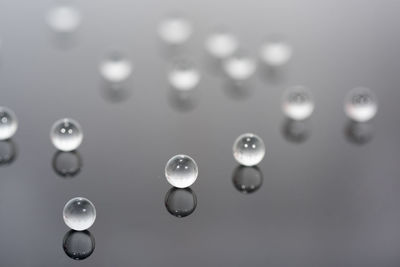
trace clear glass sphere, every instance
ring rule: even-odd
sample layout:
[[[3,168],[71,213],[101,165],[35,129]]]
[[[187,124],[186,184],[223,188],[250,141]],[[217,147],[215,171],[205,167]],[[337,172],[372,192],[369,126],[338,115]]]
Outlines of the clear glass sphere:
[[[226,58],[232,55],[237,49],[239,45],[239,43],[237,39],[234,35],[227,31],[220,30],[212,33],[206,40],[205,46],[207,51],[214,57],[219,59]]]
[[[176,89],[182,91],[186,91],[194,89],[200,81],[201,76],[199,70],[195,66],[195,65],[190,62],[184,60],[180,60],[175,62],[175,63],[171,68],[168,74],[168,79],[171,86]]]
[[[348,117],[352,120],[358,122],[365,122],[371,120],[376,114],[378,109],[378,105],[376,97],[374,93],[370,89],[362,87],[358,87],[351,90],[347,95],[345,101],[345,112]]]
[[[5,140],[10,138],[16,133],[18,126],[18,121],[15,113],[10,109],[6,107],[0,107],[0,140]]]
[[[239,165],[234,171],[232,177],[232,181],[235,187],[238,191],[243,193],[248,194],[252,193],[258,190],[261,186],[263,182],[263,175],[259,168],[256,166],[251,167]]]
[[[68,118],[64,118],[59,120],[54,123],[51,129],[50,136],[51,140],[53,144],[58,150],[65,151],[72,151],[78,148],[82,142],[83,138],[83,133],[81,127],[78,122],[72,119]]]
[[[183,188],[185,189],[177,188],[171,188],[167,193],[165,197],[165,205],[168,212],[174,216],[181,218],[192,214],[195,209],[197,205],[197,199],[195,193],[189,188]]]
[[[63,210],[63,216],[65,224],[70,228],[77,231],[81,231],[86,230],[92,226],[95,221],[96,217],[96,211],[95,207],[92,202],[85,198],[81,197],[77,197],[68,201],[65,206]]]
[[[158,33],[162,40],[168,44],[173,45],[177,45],[185,43],[189,39],[192,34],[192,26],[190,22],[186,18],[178,16],[174,16],[166,19],[160,23],[158,29]]]
[[[128,79],[132,74],[133,66],[130,60],[121,54],[116,52],[111,54],[103,60],[100,64],[100,73],[105,80],[111,83],[119,83],[124,81]]]
[[[246,166],[253,166],[259,164],[264,157],[265,153],[265,147],[264,143],[260,137],[254,134],[250,133],[246,133],[239,136],[235,141],[233,147],[233,153],[234,157],[239,164]]]
[[[75,31],[81,23],[81,15],[78,9],[72,6],[65,5],[61,5],[53,8],[48,12],[46,19],[48,24],[54,31],[59,32],[66,33]]]
[[[196,162],[190,157],[186,155],[176,155],[170,159],[167,163],[165,167],[165,175],[169,183],[173,186],[179,188],[185,188],[191,186],[196,180],[198,176],[198,168]]]
[[[311,93],[309,89],[305,87],[301,86],[295,86],[286,90],[283,95],[282,105],[282,109],[284,113],[289,119],[296,120],[304,120],[311,116],[314,110],[314,101]]]
[[[88,231],[79,231],[69,230],[65,235],[63,241],[63,249],[67,256],[75,260],[82,260],[88,258],[93,252],[95,248],[95,240],[93,235]]]
[[[243,55],[237,54],[231,57],[230,57],[224,62],[223,67],[224,70],[228,77],[233,80],[238,81],[243,81],[249,79],[255,72],[257,65],[256,67],[256,62],[251,58]]]
[[[285,41],[281,39],[277,38],[276,39],[267,41],[261,46],[260,53],[261,60],[267,65],[273,67],[277,67],[281,66],[285,64],[291,59],[292,55],[292,47]]]

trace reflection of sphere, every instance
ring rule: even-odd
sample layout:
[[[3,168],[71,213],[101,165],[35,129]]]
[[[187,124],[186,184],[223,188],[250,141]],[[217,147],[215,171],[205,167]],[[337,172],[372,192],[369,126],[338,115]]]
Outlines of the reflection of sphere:
[[[250,133],[246,133],[239,136],[235,141],[233,147],[233,153],[234,157],[239,164],[247,166],[252,166],[256,165],[261,162],[265,154],[265,146],[263,140],[259,136]]]
[[[90,256],[93,252],[95,248],[95,240],[92,234],[88,231],[77,231],[71,230],[65,234],[63,241],[63,248],[66,254],[71,258],[75,260],[81,260],[85,259]]]
[[[348,117],[352,120],[359,122],[365,122],[370,120],[376,115],[378,107],[376,97],[372,91],[367,88],[359,87],[351,90],[347,95],[345,101],[345,112]]]
[[[296,120],[303,120],[311,116],[314,110],[314,103],[312,95],[309,89],[305,87],[301,86],[295,86],[290,88],[285,91],[283,97],[282,108],[284,113],[289,119]]]
[[[51,129],[50,133],[50,137],[53,144],[58,150],[65,151],[73,151],[79,147],[83,139],[83,134],[82,129],[79,123],[72,119],[68,118],[64,118],[59,120],[54,123]]]
[[[305,122],[307,121],[298,121],[287,119],[284,123],[282,129],[282,133],[286,139],[287,140],[291,142],[297,143],[301,143],[307,140],[310,134],[309,125]]]
[[[77,152],[68,152],[58,151],[54,154],[52,163],[54,171],[61,176],[66,177],[72,177],[76,175],[80,172],[82,165],[82,160],[80,154]]]
[[[96,217],[96,211],[95,207],[92,202],[85,198],[80,197],[76,197],[68,201],[65,205],[63,211],[63,218],[66,225],[72,229],[78,231],[86,230],[92,226],[95,221]]]
[[[195,209],[197,205],[197,199],[195,193],[189,188],[182,189],[178,188],[171,188],[167,193],[165,197],[165,205],[169,213],[177,217],[185,217],[191,214]]]
[[[186,155],[176,155],[170,159],[167,163],[165,167],[165,175],[169,183],[173,186],[179,188],[185,188],[191,186],[196,180],[198,176],[198,167],[195,161],[190,157]]]
[[[168,44],[175,45],[183,44],[188,40],[192,33],[192,27],[190,22],[186,18],[175,16],[177,17],[172,17],[168,18],[161,22],[158,28],[158,32],[162,40]]]
[[[15,160],[17,153],[17,149],[15,143],[11,140],[7,140],[5,141],[0,141],[0,166],[10,164]]]
[[[253,167],[242,166],[238,166],[234,171],[232,177],[232,181],[234,185],[237,190],[243,193],[252,193],[258,190],[261,186],[263,182],[263,175],[259,168],[255,166]]]
[[[5,140],[11,138],[16,132],[18,127],[18,123],[16,115],[12,110],[6,107],[0,107],[0,140]]]
[[[353,143],[361,145],[367,143],[372,139],[373,135],[373,128],[371,124],[369,123],[364,122],[360,123],[358,122],[350,121],[346,126],[345,132],[348,140]]]

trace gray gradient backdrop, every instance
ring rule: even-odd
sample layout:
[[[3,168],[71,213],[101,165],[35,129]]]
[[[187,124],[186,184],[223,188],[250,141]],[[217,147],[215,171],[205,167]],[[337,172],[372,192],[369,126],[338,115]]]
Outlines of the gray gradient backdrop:
[[[17,144],[18,154],[14,163],[0,167],[0,266],[192,266],[333,266],[394,267],[400,265],[400,142],[400,74],[399,1],[320,1],[316,0],[294,1],[227,1],[154,1],[101,0],[76,2],[83,12],[83,23],[70,46],[65,48],[62,42],[45,24],[44,15],[54,2],[45,0],[0,0],[0,104],[11,107],[19,117],[19,129],[13,140]],[[287,36],[296,51],[293,60],[282,72],[272,76],[261,68],[249,84],[245,94],[237,93],[205,53],[203,43],[210,30],[223,24],[237,34],[243,47],[251,56],[257,56],[259,47],[266,35],[277,32]],[[62,207],[73,196],[85,196],[95,203],[98,215],[95,224],[90,230],[97,242],[94,254],[82,261],[73,261],[63,252],[62,241],[67,229],[62,220]],[[196,159],[201,174],[192,188],[198,201],[195,212],[186,218],[177,218],[168,213],[164,204],[164,196],[170,188],[163,175],[165,162],[176,153],[186,153]],[[232,174],[237,166],[232,156],[231,146],[238,134],[251,131],[264,138],[267,150],[265,159],[259,166],[264,178],[261,188],[253,194],[241,194],[233,185]],[[51,163],[55,150],[49,141],[49,129],[55,120],[66,116],[78,119],[84,130],[85,138],[79,150],[83,163],[80,174],[66,180],[55,173]],[[343,99],[348,90],[358,85],[368,86],[375,91],[380,103],[378,115],[372,123],[374,137],[363,146],[350,142],[345,135],[346,119],[343,112]],[[308,124],[311,135],[304,143],[291,143],[282,134],[283,117],[280,108],[282,89],[295,84],[310,86],[316,101],[316,110]],[[185,109],[173,100],[166,79],[170,58],[179,55],[195,60],[204,75],[195,93],[193,109]],[[111,49],[123,50],[135,63],[134,74],[125,86],[130,93],[126,99],[111,98],[98,73],[98,62]],[[167,15],[179,11],[194,21],[194,36],[183,49],[172,56],[157,38],[156,29],[158,22]]]

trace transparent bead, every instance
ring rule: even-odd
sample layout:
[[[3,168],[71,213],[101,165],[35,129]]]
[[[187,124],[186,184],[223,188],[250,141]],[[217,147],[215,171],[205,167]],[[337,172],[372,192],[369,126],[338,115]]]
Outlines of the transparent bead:
[[[107,81],[111,83],[118,83],[122,82],[126,80],[131,76],[133,68],[131,61],[123,55],[117,52],[113,52],[100,63],[100,72],[103,78]]]
[[[65,151],[73,151],[79,147],[83,139],[83,133],[81,127],[78,122],[72,119],[68,118],[64,118],[59,120],[54,123],[51,129],[50,136],[51,140],[53,144],[58,150]]]
[[[264,143],[260,137],[254,134],[250,133],[246,133],[239,136],[235,141],[233,147],[233,153],[234,157],[239,164],[246,166],[252,166],[256,165],[261,162],[265,154],[265,147]]]
[[[88,231],[79,231],[69,230],[65,235],[63,241],[63,249],[67,256],[75,260],[82,260],[88,258],[93,252],[95,248],[95,240],[93,235]]]
[[[233,173],[232,177],[232,181],[235,187],[239,192],[246,193],[252,193],[258,190],[261,186],[263,182],[263,175],[259,168],[256,166],[251,167],[245,166],[238,166]]]
[[[76,197],[68,201],[65,206],[63,210],[63,216],[65,224],[70,228],[77,231],[81,231],[86,230],[92,226],[96,218],[96,211],[95,207],[92,202],[85,198],[80,197]]]
[[[358,87],[351,90],[347,95],[345,101],[345,112],[348,117],[352,120],[358,122],[365,122],[371,120],[376,114],[378,109],[378,105],[376,97],[374,93],[370,89],[362,87]]]
[[[160,23],[158,29],[158,33],[163,41],[171,45],[177,45],[185,43],[189,39],[192,34],[192,26],[190,22],[186,18],[178,16],[174,16],[166,19]]]
[[[309,89],[305,87],[301,86],[295,86],[286,90],[283,95],[282,108],[284,113],[289,119],[296,120],[302,120],[306,119],[311,116],[314,110],[314,101],[311,93]]]
[[[66,5],[61,5],[52,8],[48,13],[46,19],[48,24],[54,31],[63,33],[67,33],[75,31],[79,27],[81,23],[81,15],[78,9],[72,6]]]
[[[168,74],[168,79],[171,86],[176,89],[182,91],[186,91],[194,89],[199,83],[201,77],[200,73],[196,67],[190,62],[185,60],[181,60],[175,62],[175,63],[170,70]]]
[[[255,73],[256,67],[256,62],[251,58],[247,56],[240,54],[235,54],[227,59],[224,63],[223,66],[225,72],[230,79],[237,81],[243,81],[248,79]]]
[[[16,133],[18,126],[18,121],[15,113],[10,109],[6,107],[0,107],[0,140],[5,140],[10,138]]]
[[[168,212],[174,216],[181,218],[192,214],[195,209],[197,205],[197,199],[195,193],[189,188],[183,188],[185,189],[177,188],[171,188],[167,193],[165,197],[165,205]]]
[[[198,168],[196,162],[190,157],[186,155],[176,155],[170,159],[167,163],[165,167],[165,175],[169,183],[173,186],[179,188],[185,188],[191,186],[196,180],[198,176]]]
[[[284,40],[278,37],[276,37],[269,40],[267,41],[261,46],[260,53],[261,60],[267,65],[271,67],[278,67],[284,65],[291,59],[292,55],[292,47]]]
[[[205,46],[207,51],[214,57],[219,59],[226,58],[232,55],[237,49],[239,45],[237,38],[234,35],[227,31],[222,30],[218,30],[218,31],[213,32],[206,40]]]

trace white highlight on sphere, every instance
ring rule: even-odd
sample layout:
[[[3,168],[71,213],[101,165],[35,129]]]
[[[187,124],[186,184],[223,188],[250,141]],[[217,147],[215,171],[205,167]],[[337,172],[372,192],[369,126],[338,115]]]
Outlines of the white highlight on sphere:
[[[285,41],[281,39],[276,39],[274,40],[269,40],[264,43],[261,47],[260,52],[260,56],[263,62],[269,66],[274,67],[278,67],[284,65],[291,59],[293,52],[293,50],[290,44]]]
[[[256,165],[260,163],[264,157],[265,153],[265,146],[263,140],[258,136],[254,134],[250,133],[246,133],[239,136],[235,141],[233,147],[233,155],[236,161],[240,164],[246,166],[252,166]]]
[[[205,45],[206,49],[210,54],[216,58],[220,59],[229,57],[230,56],[238,49],[239,43],[237,39],[234,35],[229,32],[220,30],[221,31],[212,32],[214,33],[210,34],[206,40]]]
[[[100,65],[100,72],[103,78],[107,81],[111,83],[117,83],[122,82],[126,80],[131,76],[133,68],[132,64],[130,60],[124,56],[118,53],[113,53],[103,60]]]
[[[182,91],[186,91],[194,89],[200,81],[201,76],[199,70],[195,66],[195,65],[187,61],[177,61],[171,68],[168,74],[168,80],[171,86],[176,89]]]
[[[172,17],[166,19],[159,24],[158,29],[158,33],[162,40],[167,43],[173,45],[177,45],[185,43],[189,39],[192,34],[192,25],[187,19],[183,17],[176,16]]]
[[[65,205],[63,211],[63,218],[66,225],[70,228],[77,231],[81,231],[86,230],[92,226],[95,221],[96,217],[96,211],[95,207],[92,202],[85,198],[81,197],[77,197],[68,201]]]
[[[0,140],[5,140],[10,138],[16,133],[18,126],[18,122],[16,114],[10,109],[6,107],[0,107]]]
[[[165,175],[169,183],[173,186],[179,188],[185,188],[191,186],[196,180],[198,176],[198,167],[195,161],[190,157],[186,155],[177,155],[171,158],[167,163],[165,167]]]
[[[81,22],[81,15],[78,9],[72,6],[65,5],[61,5],[52,8],[48,13],[46,17],[47,23],[54,31],[64,33],[72,32],[76,30],[80,26]]]
[[[378,105],[377,100],[375,94],[368,88],[362,87],[358,87],[349,91],[345,99],[345,112],[348,117],[354,121],[359,122],[365,122],[371,120],[376,114],[378,110]]]
[[[82,142],[83,138],[83,134],[82,129],[79,123],[72,119],[68,118],[64,118],[59,120],[54,123],[51,129],[50,133],[50,137],[53,144],[58,150],[65,151],[72,151],[78,148]]]
[[[256,67],[256,61],[251,58],[246,56],[240,55],[234,55],[226,60],[223,65],[225,72],[228,76],[230,78],[233,80],[239,81],[243,81],[248,79],[255,73]]]
[[[286,90],[283,95],[282,106],[283,113],[290,119],[295,120],[304,120],[311,116],[314,110],[314,102],[313,97],[310,90],[303,86],[295,86]]]

